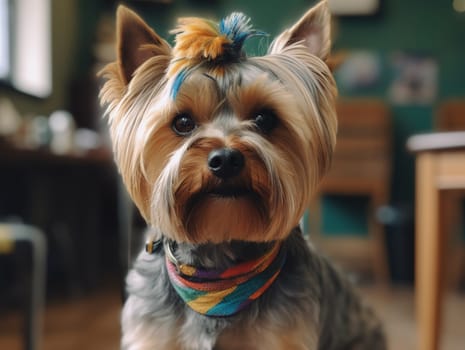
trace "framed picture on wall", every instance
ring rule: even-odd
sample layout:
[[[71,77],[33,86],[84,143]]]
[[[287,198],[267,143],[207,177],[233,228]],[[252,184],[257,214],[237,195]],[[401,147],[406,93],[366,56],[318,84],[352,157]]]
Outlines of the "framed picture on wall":
[[[395,52],[390,56],[390,61],[393,71],[393,80],[388,90],[390,101],[395,105],[431,105],[436,101],[438,89],[438,66],[437,59],[432,55],[419,52]]]
[[[380,0],[328,0],[329,7],[332,14],[338,16],[367,16],[376,14],[379,10],[380,6]]]
[[[138,2],[145,2],[150,3],[150,2],[154,3],[165,4],[169,4],[173,2],[175,0],[133,0],[131,1]]]

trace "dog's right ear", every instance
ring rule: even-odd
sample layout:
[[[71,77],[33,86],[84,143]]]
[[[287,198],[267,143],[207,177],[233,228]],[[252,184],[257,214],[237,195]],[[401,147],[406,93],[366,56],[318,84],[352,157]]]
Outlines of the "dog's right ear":
[[[296,43],[300,43],[307,48],[310,53],[325,61],[329,55],[331,44],[330,34],[331,24],[331,17],[328,5],[327,0],[322,0],[303,15],[301,19],[290,28],[281,33],[271,44],[269,50],[270,53],[277,53],[281,52],[287,47]]]
[[[127,85],[131,80],[136,69],[151,57],[159,55],[170,55],[171,49],[168,43],[158,36],[136,13],[121,4],[117,10],[117,62],[121,79],[123,79],[123,83]]]

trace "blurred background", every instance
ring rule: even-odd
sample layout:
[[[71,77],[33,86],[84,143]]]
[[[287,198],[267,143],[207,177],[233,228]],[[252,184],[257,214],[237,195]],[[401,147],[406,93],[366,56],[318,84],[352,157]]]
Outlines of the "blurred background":
[[[274,36],[297,20],[316,1],[306,0],[236,0],[0,0],[0,349],[114,349],[119,347],[119,316],[122,304],[122,282],[133,251],[139,249],[144,225],[127,198],[114,166],[106,128],[97,96],[101,82],[95,75],[105,64],[114,60],[116,6],[121,2],[135,10],[163,37],[173,39],[169,32],[178,16],[192,15],[220,18],[233,11],[242,11],[251,17],[255,27],[270,33],[270,39],[251,39],[247,46],[249,54],[263,54]],[[385,322],[391,350],[417,349],[414,284],[415,218],[415,155],[405,147],[410,136],[420,133],[465,130],[465,0],[422,1],[418,0],[329,0],[333,16],[333,53],[331,61],[340,92],[338,107],[340,131],[333,167],[321,186],[302,223],[306,235],[345,270]],[[446,253],[441,284],[445,297],[440,349],[463,350],[465,327],[461,316],[465,309],[465,240],[463,191],[448,191],[441,199],[443,206],[440,229],[443,249]]]

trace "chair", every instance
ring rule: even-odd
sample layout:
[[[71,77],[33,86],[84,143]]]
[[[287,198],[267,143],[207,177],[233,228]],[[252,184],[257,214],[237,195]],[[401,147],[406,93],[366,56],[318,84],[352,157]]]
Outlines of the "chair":
[[[437,110],[435,118],[435,126],[438,131],[460,131],[465,130],[465,98],[460,99],[450,99],[445,101],[440,104]]]
[[[372,267],[372,273],[377,281],[384,284],[389,282],[390,276],[383,225],[376,220],[376,212],[378,208],[389,203],[391,171],[391,118],[388,107],[382,101],[374,99],[356,99],[338,101],[337,109],[339,125],[337,143],[330,171],[324,178],[310,207],[310,219],[311,240],[329,255],[350,265],[367,266]],[[333,238],[321,234],[321,213],[320,202],[322,195],[332,195],[357,196],[365,196],[369,197],[368,232],[367,237],[339,236]],[[366,264],[367,259],[372,263]]]
[[[465,190],[460,191],[449,191],[444,193],[443,206],[441,211],[442,219],[442,229],[446,233],[448,238],[447,251],[448,267],[447,282],[452,289],[457,289],[463,277],[463,271],[465,271],[465,246],[462,242],[460,228],[464,226],[463,215],[463,200],[465,197]],[[438,131],[465,131],[465,98],[460,99],[456,98],[454,99],[449,99],[441,103],[438,107],[435,114],[435,129]]]

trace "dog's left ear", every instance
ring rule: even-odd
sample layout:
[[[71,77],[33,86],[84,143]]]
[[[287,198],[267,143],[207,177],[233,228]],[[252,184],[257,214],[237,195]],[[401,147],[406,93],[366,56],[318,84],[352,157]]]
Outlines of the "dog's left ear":
[[[162,55],[170,55],[171,50],[169,44],[156,34],[136,13],[120,4],[117,11],[117,38],[118,42],[117,47],[118,64],[121,76],[125,84],[128,84],[132,78],[134,71],[147,60],[153,56]]]
[[[167,42],[161,38],[135,13],[121,4],[117,11],[117,56],[117,60],[108,64],[97,74],[106,81],[100,92],[101,104],[110,103],[114,106],[122,97],[126,91],[128,85],[133,78],[134,72],[144,63],[151,58],[156,56],[160,58],[156,63],[160,77],[168,66],[171,56],[171,48]]]
[[[300,42],[308,48],[309,52],[315,55],[325,61],[329,55],[331,43],[330,35],[331,21],[331,17],[326,0],[323,0],[305,13],[303,17],[289,29],[280,34],[273,42],[270,47],[269,53],[278,53],[288,46],[295,43]]]

